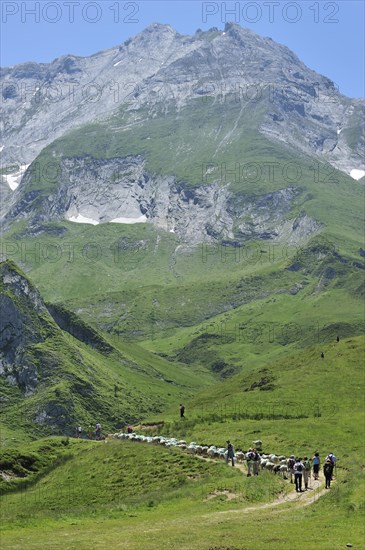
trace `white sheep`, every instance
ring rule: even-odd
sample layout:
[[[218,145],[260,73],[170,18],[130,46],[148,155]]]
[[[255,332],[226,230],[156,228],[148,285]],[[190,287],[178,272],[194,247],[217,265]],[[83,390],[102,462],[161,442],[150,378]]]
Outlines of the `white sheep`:
[[[242,452],[242,451],[238,451],[237,450],[236,455],[237,462],[243,463],[245,459],[245,453]]]
[[[280,475],[282,475],[284,479],[287,479],[288,466],[286,465],[280,465],[279,470]]]
[[[134,432],[130,433],[117,433],[109,435],[111,438],[126,439],[133,441],[145,442],[155,444],[159,444],[166,447],[175,446],[188,451],[194,454],[206,455],[212,458],[225,459],[227,455],[227,449],[222,447],[217,448],[215,445],[199,445],[195,442],[191,442],[188,446],[185,440],[178,440],[175,438],[170,438],[159,436],[150,436],[140,435]],[[266,469],[278,473],[287,479],[288,465],[288,459],[283,455],[278,456],[274,454],[267,455],[262,453],[260,463],[261,469]],[[238,462],[244,462],[247,458],[248,453],[244,451],[237,451],[235,457]],[[263,442],[259,440],[253,442],[256,448],[261,448]]]
[[[268,460],[266,459],[261,459],[260,465],[262,470],[263,469],[266,468],[266,464],[267,466]]]

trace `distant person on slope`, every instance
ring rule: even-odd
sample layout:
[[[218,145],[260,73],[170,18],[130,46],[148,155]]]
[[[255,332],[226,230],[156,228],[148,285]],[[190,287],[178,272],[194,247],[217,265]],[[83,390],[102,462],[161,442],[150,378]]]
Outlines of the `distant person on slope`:
[[[312,462],[313,460],[313,472],[314,480],[318,480],[319,475],[320,463],[320,459],[319,454],[320,453],[316,452],[313,457]]]
[[[325,478],[325,488],[328,489],[330,488],[330,485],[332,477],[333,471],[333,463],[330,459],[326,459],[323,470]]]
[[[321,357],[323,360],[324,356],[324,352],[321,352]]]
[[[95,438],[96,440],[100,440],[101,436],[101,427],[100,423],[96,423],[95,430]]]
[[[78,426],[76,430],[76,436],[77,438],[81,438],[82,436],[82,427],[80,426]]]
[[[294,474],[296,490],[298,492],[303,492],[302,489],[302,480],[304,468],[304,466],[302,462],[302,458],[300,458],[295,462],[294,467]]]
[[[183,404],[180,404],[180,418],[185,418],[184,413],[185,415],[185,408]]]
[[[234,468],[234,456],[235,458],[234,452],[234,448],[230,441],[228,439],[227,441],[227,450],[226,461],[227,465],[230,459],[231,459],[232,465]]]

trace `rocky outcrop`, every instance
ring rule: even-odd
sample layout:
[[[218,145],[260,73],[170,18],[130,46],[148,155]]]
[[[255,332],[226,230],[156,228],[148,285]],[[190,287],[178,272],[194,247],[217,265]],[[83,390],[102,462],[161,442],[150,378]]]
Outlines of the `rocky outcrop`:
[[[74,338],[87,344],[104,354],[110,353],[113,349],[97,332],[82,321],[73,313],[58,305],[44,304],[43,300],[39,293],[26,277],[17,268],[12,262],[8,261],[0,264],[0,306],[1,310],[0,323],[0,376],[4,376],[11,385],[17,386],[27,396],[35,392],[40,384],[50,378],[54,380],[57,375],[59,364],[59,358],[52,349],[40,345],[55,337],[62,338],[62,331],[69,333]]]
[[[24,276],[20,274],[14,265],[9,262],[4,262],[0,268],[0,307],[1,311],[0,322],[0,375],[5,376],[10,383],[19,386],[26,395],[34,392],[37,386],[39,375],[37,367],[31,360],[28,353],[29,347],[42,342],[52,333],[52,329],[42,317],[46,309],[38,292]]]
[[[41,192],[28,195],[23,192],[32,176],[31,172],[27,172],[20,189],[15,193],[19,198],[7,216],[8,221],[21,216],[32,221],[33,226],[39,226],[48,221],[65,219],[75,221],[81,218],[91,223],[125,222],[146,222],[177,235],[180,241],[193,246],[201,242],[227,241],[240,243],[253,238],[271,240],[285,239],[289,242],[298,242],[319,230],[322,225],[304,214],[296,217],[290,217],[294,199],[301,193],[296,187],[287,187],[274,192],[258,195],[232,192],[228,185],[223,186],[218,182],[192,187],[179,182],[173,177],[156,176],[148,172],[145,160],[141,155],[109,159],[81,158],[66,158],[61,160],[58,182],[53,194],[42,197]]]

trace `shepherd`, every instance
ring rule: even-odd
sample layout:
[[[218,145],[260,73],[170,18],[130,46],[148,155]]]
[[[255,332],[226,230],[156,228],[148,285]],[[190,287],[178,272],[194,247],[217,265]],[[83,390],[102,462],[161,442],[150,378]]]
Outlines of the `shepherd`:
[[[234,452],[234,448],[230,441],[228,439],[227,442],[227,450],[226,461],[227,465],[228,463],[231,458],[232,464],[233,468],[234,466],[234,456],[235,458]]]

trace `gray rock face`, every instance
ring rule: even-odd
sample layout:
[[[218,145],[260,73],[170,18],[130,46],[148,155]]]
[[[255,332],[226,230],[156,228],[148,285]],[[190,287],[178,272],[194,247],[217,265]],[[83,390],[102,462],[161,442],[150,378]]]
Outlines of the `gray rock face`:
[[[260,131],[273,140],[288,143],[312,156],[324,159],[334,166],[348,173],[353,169],[363,169],[364,125],[364,101],[348,99],[339,93],[333,82],[309,69],[288,48],[232,23],[227,23],[223,32],[216,29],[184,37],[167,25],[154,24],[124,44],[85,58],[69,55],[59,58],[48,64],[27,63],[9,68],[4,68],[0,71],[2,119],[1,125],[3,165],[31,163],[44,147],[73,128],[108,117],[122,107],[132,110],[144,109],[152,115],[155,106],[178,110],[195,98],[209,96],[221,101],[230,93],[238,101],[261,102],[267,112]]]
[[[158,72],[165,62],[171,63],[199,46],[199,42],[179,35],[169,26],[151,25],[142,33],[126,44],[102,52],[87,58],[68,55],[57,59],[50,64],[27,63],[10,68],[3,68],[0,72],[2,117],[1,127],[3,152],[3,166],[19,163],[29,164],[45,146],[71,129],[91,121],[106,117],[118,109],[132,98],[142,83]]]
[[[27,354],[28,346],[44,341],[44,337],[42,333],[42,325],[36,313],[41,313],[46,311],[45,307],[39,294],[30,284],[27,280],[6,264],[1,265],[1,282],[5,291],[0,294],[0,307],[1,311],[0,322],[0,375],[5,376],[10,383],[19,386],[27,395],[35,391],[38,381],[38,373],[36,365],[31,362]]]
[[[105,223],[114,221],[149,222],[157,227],[176,234],[181,242],[192,245],[202,242],[213,242],[217,240],[244,241],[250,238],[279,240],[285,237],[289,242],[303,239],[319,229],[321,225],[307,216],[284,220],[291,210],[293,201],[299,192],[292,186],[272,193],[256,196],[232,193],[227,186],[222,186],[217,183],[194,187],[184,186],[173,177],[154,176],[146,170],[145,161],[141,156],[114,159],[68,158],[62,160],[58,186],[53,194],[39,199],[37,193],[32,200],[29,195],[17,202],[8,215],[8,219],[21,216],[31,220],[37,226],[51,220],[76,219],[80,216],[91,223]],[[20,198],[30,176],[29,172],[23,180],[21,188],[15,192]]]

